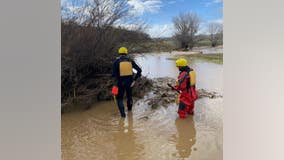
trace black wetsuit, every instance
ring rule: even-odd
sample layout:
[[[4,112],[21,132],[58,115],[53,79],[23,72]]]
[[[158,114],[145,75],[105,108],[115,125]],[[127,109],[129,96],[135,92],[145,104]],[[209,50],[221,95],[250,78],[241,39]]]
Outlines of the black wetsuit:
[[[132,91],[131,86],[132,82],[136,80],[140,77],[141,77],[141,73],[142,71],[140,67],[136,64],[134,60],[130,59],[129,57],[125,55],[121,55],[118,59],[117,58],[113,64],[113,68],[112,77],[114,77],[116,80],[116,84],[118,87],[119,88],[118,91],[117,99],[118,107],[122,117],[126,117],[125,116],[123,101],[124,92],[126,92],[127,98],[127,105],[129,112],[132,108],[132,102],[133,104],[132,97]],[[132,68],[134,68],[137,72],[135,76],[132,75],[134,74],[127,76],[121,76],[119,67],[121,62],[125,62],[125,61],[129,62],[132,64]]]

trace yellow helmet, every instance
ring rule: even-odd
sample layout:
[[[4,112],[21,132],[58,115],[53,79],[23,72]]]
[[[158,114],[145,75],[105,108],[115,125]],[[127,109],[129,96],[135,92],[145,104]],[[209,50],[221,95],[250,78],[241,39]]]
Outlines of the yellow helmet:
[[[187,66],[187,60],[184,58],[178,58],[180,59],[176,60],[176,66],[178,67],[182,67]]]
[[[128,51],[126,47],[120,47],[118,51],[119,54],[128,54]]]

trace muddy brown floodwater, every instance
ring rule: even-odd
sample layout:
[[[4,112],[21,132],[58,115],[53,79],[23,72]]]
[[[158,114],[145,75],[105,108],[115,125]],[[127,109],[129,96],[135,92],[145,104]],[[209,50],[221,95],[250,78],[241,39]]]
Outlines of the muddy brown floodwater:
[[[223,126],[223,98],[217,98],[213,99],[205,98],[201,98],[196,101],[195,116],[190,116],[185,119],[179,119],[177,113],[177,105],[172,103],[165,106],[161,106],[154,110],[146,103],[147,95],[143,98],[135,102],[132,112],[127,113],[127,118],[121,119],[117,108],[113,101],[95,103],[90,110],[84,111],[76,111],[68,113],[62,115],[61,131],[62,147],[62,159],[65,160],[173,160],[177,159],[198,160],[222,160],[223,148],[222,132]],[[135,57],[143,69],[145,75],[151,78],[162,77],[175,77],[178,73],[173,61],[166,59],[173,55],[164,53],[157,55],[153,54]],[[196,60],[191,62],[192,67],[196,70],[198,77],[198,88],[202,88],[220,93],[222,93],[222,65],[215,64]]]

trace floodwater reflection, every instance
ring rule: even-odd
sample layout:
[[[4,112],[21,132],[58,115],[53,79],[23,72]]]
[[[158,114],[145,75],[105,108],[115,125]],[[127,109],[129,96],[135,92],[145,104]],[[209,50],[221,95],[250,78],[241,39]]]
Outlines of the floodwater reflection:
[[[191,116],[190,116],[185,119],[182,119],[178,118],[175,120],[176,130],[177,128],[177,133],[174,135],[176,139],[176,148],[179,154],[180,158],[187,158],[190,156],[193,149],[194,148],[192,148],[196,141],[196,131],[194,125],[193,117]]]
[[[117,157],[118,160],[133,159],[138,159],[140,154],[139,154],[143,149],[143,145],[137,144],[136,141],[136,135],[133,128],[133,114],[132,112],[128,112],[126,118],[123,118],[119,119],[119,122],[116,130],[118,131],[116,132],[115,132],[113,137],[114,137],[116,151]]]

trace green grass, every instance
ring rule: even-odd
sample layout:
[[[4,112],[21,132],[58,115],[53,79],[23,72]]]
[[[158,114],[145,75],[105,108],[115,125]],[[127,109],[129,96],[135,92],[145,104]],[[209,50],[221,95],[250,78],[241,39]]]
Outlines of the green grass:
[[[210,62],[218,64],[223,64],[223,54],[215,53],[217,54],[196,54],[186,55],[182,55],[182,58],[183,57],[187,58],[189,61],[193,61],[198,60],[203,61]],[[168,58],[166,59],[173,60],[177,60],[180,56],[181,58],[181,56],[176,55],[176,56],[172,58]]]
[[[203,60],[210,62],[211,62],[219,64],[223,64],[223,54],[193,54],[195,55],[191,55],[190,58],[195,58]]]
[[[199,41],[197,44],[197,46],[201,47],[202,46],[211,46],[211,41],[207,39],[206,39]]]

